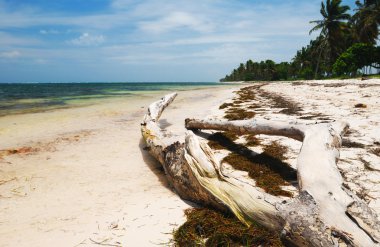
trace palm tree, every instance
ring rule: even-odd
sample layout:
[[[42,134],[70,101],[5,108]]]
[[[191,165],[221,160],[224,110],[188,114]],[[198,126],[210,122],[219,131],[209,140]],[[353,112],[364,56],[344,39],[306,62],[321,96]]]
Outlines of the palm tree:
[[[319,43],[324,46],[319,48],[321,51],[327,49],[329,50],[329,63],[332,64],[340,54],[346,47],[345,41],[344,34],[348,33],[348,27],[347,20],[349,20],[351,16],[346,12],[350,9],[349,6],[341,5],[342,0],[326,0],[326,4],[323,2],[321,2],[321,7],[320,12],[323,18],[322,20],[317,20],[309,22],[316,24],[310,31],[310,35],[313,31],[321,30],[320,35],[321,42]]]
[[[364,4],[359,1],[355,1],[358,8],[356,13],[354,14],[353,19],[354,33],[355,37],[358,42],[366,43],[375,44],[379,34],[380,16],[380,0],[364,0]]]

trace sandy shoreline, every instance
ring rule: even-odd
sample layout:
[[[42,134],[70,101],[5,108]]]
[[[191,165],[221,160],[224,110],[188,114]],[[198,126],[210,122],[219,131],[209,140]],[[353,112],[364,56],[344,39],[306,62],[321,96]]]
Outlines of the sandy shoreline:
[[[19,153],[12,154],[2,151],[0,162],[0,246],[95,246],[97,242],[127,246],[148,246],[166,243],[170,240],[172,230],[184,221],[183,210],[190,207],[168,188],[162,170],[143,148],[139,125],[148,105],[162,96],[163,92],[159,92],[132,100],[115,100],[91,106],[31,114],[13,115],[0,118],[1,150],[12,150],[18,149]],[[181,91],[175,103],[165,114],[161,123],[183,132],[183,124],[185,117],[205,117],[216,110],[221,102],[232,96],[233,88],[240,87],[236,85],[188,91]]]
[[[92,106],[39,113],[8,116],[0,118],[0,150],[17,149],[20,153],[12,154],[1,152],[0,167],[0,246],[97,246],[102,243],[124,246],[148,246],[167,245],[170,240],[172,230],[184,222],[183,210],[190,207],[168,188],[164,175],[158,164],[143,148],[139,125],[148,105],[162,96],[163,92],[159,92],[133,100],[133,104],[127,100],[115,100]],[[255,110],[257,117],[275,120],[307,123],[311,124],[324,121],[345,120],[351,125],[351,132],[345,139],[362,144],[358,146],[343,146],[338,166],[347,186],[355,192],[380,214],[380,157],[372,152],[380,146],[380,79],[365,81],[354,80],[336,81],[304,81],[289,83],[276,83],[264,84],[261,88],[263,92],[278,95],[292,102],[300,108],[300,114],[288,115],[276,108],[268,95],[257,93],[256,102],[261,108]],[[238,84],[214,88],[182,91],[160,120],[161,126],[175,133],[184,133],[184,118],[222,117],[223,112],[218,106],[225,102],[230,102],[234,96],[233,91],[247,85]],[[266,137],[268,141],[274,140],[290,148],[287,156],[289,164],[294,165],[301,144],[286,138]],[[367,108],[354,108],[357,103],[364,103]]]

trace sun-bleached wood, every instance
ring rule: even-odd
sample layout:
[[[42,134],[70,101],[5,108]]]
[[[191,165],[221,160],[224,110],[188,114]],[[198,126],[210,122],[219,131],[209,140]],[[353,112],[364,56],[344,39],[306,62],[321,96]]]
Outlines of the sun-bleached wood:
[[[298,197],[285,200],[269,195],[262,190],[241,181],[237,178],[224,175],[219,164],[208,145],[199,141],[192,131],[187,131],[184,144],[174,140],[170,134],[160,129],[157,122],[162,112],[175,98],[177,94],[171,94],[166,96],[161,100],[151,104],[142,124],[141,130],[150,152],[163,166],[168,180],[178,194],[182,198],[221,210],[233,212],[241,221],[248,225],[256,222],[269,229],[281,232],[284,238],[299,246],[337,246],[341,244],[356,246],[377,246],[380,226],[376,214],[356,197],[346,192],[342,185],[342,178],[336,165],[339,154],[338,148],[341,144],[341,135],[349,126],[343,123],[308,125],[294,124],[264,120],[223,121],[215,120],[186,120],[186,128],[191,129],[205,129],[228,130],[243,134],[249,133],[285,136],[304,142],[298,158],[297,169],[300,192]]]

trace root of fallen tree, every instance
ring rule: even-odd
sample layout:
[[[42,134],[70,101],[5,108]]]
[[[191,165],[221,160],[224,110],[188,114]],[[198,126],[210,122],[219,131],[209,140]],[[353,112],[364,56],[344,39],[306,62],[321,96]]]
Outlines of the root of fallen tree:
[[[236,121],[201,120],[187,119],[185,124],[188,131],[184,142],[180,142],[174,135],[162,130],[158,125],[158,121],[164,109],[173,101],[177,94],[173,93],[166,96],[160,100],[151,104],[141,126],[142,135],[151,153],[162,165],[170,184],[181,198],[223,211],[230,211],[241,221],[248,226],[255,222],[267,228],[281,233],[283,239],[297,246],[380,246],[380,221],[376,213],[357,197],[342,186],[343,180],[336,165],[339,155],[339,149],[341,145],[341,135],[348,129],[348,125],[344,123],[334,123],[310,125],[292,124],[280,122],[256,119]],[[220,164],[207,144],[200,142],[191,130],[200,129],[227,130],[242,134],[263,134],[289,137],[302,142],[302,147],[300,151],[297,163],[297,170],[299,189],[299,196],[285,200],[266,193],[261,189],[241,181],[237,178],[224,175]]]

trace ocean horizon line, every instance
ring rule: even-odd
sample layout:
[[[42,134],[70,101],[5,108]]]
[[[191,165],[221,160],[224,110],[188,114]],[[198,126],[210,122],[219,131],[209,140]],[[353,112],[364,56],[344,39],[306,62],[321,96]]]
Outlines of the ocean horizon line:
[[[127,83],[131,84],[148,83],[156,84],[165,83],[222,83],[224,82],[214,81],[123,81],[82,81],[62,82],[56,82],[50,81],[52,82],[0,82],[0,84],[79,84],[84,83],[82,84],[89,83],[87,84],[98,83]]]

